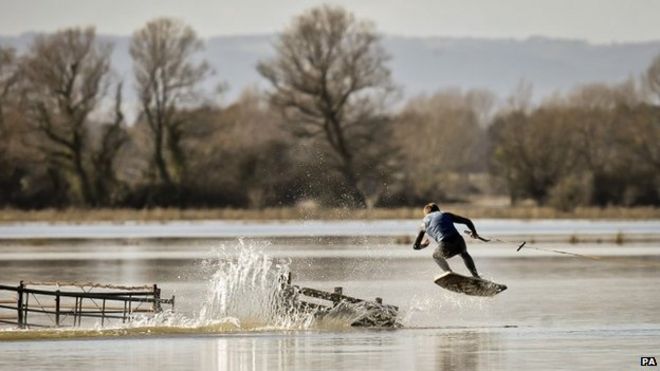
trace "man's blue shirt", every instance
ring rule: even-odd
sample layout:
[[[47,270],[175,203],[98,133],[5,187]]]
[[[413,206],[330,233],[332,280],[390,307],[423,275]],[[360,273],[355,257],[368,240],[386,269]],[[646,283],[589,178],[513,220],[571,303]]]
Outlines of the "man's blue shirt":
[[[438,242],[448,238],[460,234],[455,227],[451,214],[440,212],[442,211],[436,211],[428,214],[423,218],[423,223],[426,234]]]

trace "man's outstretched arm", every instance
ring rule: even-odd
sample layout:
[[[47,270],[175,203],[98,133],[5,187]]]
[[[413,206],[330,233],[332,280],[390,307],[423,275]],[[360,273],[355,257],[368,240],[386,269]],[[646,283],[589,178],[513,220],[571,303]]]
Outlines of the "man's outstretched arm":
[[[467,226],[470,230],[473,238],[478,238],[479,236],[474,225],[470,219],[457,215],[449,213],[446,213],[451,216],[452,220],[454,223],[463,224]]]

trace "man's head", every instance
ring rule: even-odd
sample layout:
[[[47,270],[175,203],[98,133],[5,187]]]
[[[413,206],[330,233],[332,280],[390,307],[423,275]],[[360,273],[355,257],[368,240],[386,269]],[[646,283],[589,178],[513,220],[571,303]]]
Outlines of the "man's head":
[[[433,203],[427,203],[429,204],[425,205],[423,210],[424,214],[425,215],[426,215],[432,212],[439,211],[441,211],[440,210],[437,204]]]

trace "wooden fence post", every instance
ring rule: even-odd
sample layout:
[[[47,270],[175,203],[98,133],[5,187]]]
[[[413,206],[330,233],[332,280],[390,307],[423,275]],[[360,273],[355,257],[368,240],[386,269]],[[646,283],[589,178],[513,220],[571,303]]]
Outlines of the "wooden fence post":
[[[126,322],[126,318],[127,304],[128,304],[126,300],[124,300],[123,314],[122,319],[122,323],[124,323]]]
[[[101,318],[102,324],[100,325],[104,326],[105,316],[106,303],[106,299],[104,297],[102,304]]]
[[[154,284],[153,287],[154,297],[153,310],[156,314],[162,311],[160,300],[161,298],[161,292],[160,288],[157,287],[157,284]]]
[[[56,326],[59,327],[60,325],[60,289],[56,290],[55,305],[55,318]]]
[[[24,328],[23,315],[23,295],[24,283],[21,279],[17,288],[17,315],[18,315],[17,319],[18,327],[20,328]]]
[[[343,288],[341,287],[334,287],[334,293],[338,295],[343,295]],[[333,305],[336,306],[342,301],[339,299],[337,300],[333,300]]]

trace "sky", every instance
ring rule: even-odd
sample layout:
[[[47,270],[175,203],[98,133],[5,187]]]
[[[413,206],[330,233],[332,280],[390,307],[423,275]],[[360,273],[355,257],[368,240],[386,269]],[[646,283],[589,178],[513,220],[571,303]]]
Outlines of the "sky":
[[[189,24],[202,36],[261,34],[278,32],[290,23],[292,17],[311,7],[325,3],[343,6],[361,18],[366,18],[375,22],[381,33],[408,36],[439,36],[505,38],[523,39],[534,36],[588,40],[593,43],[634,42],[660,39],[660,0],[338,0],[328,1],[306,0],[64,0],[0,0],[0,35],[16,35],[30,31],[47,32],[71,26],[96,26],[98,32],[104,34],[129,35],[149,20],[162,16],[177,17]]]

